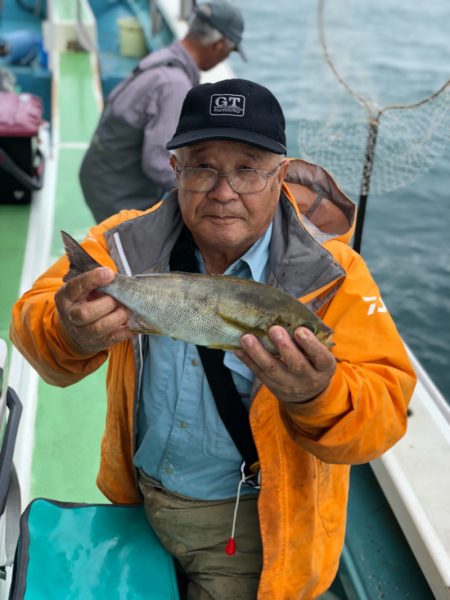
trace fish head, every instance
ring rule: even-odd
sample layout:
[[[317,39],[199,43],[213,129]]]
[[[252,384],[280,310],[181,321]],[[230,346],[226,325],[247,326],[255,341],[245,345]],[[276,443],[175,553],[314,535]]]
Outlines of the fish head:
[[[313,328],[309,329],[313,332],[316,337],[326,348],[330,349],[335,346],[335,342],[331,339],[333,334],[333,330],[326,328],[327,329],[316,327],[315,332]]]
[[[329,327],[318,317],[303,305],[300,305],[302,314],[300,316],[297,314],[293,314],[286,318],[286,315],[277,317],[273,325],[279,325],[286,329],[292,338],[293,338],[295,330],[299,327],[303,327],[309,329],[315,336],[325,347],[330,348],[336,344],[331,339],[334,331]],[[297,313],[298,304],[295,308]]]

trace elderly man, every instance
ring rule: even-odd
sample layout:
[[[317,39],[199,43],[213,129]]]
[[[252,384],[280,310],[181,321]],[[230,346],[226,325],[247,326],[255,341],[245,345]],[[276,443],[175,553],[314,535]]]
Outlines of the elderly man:
[[[285,157],[284,116],[271,91],[252,82],[237,79],[196,86],[186,96],[176,132],[168,145],[180,190],[147,212],[127,211],[92,229],[82,245],[104,266],[62,283],[69,264],[64,256],[46,272],[15,306],[11,338],[46,381],[63,387],[83,378],[108,360],[108,412],[98,486],[112,502],[129,503],[143,500],[150,523],[187,581],[187,599],[244,600],[285,600],[317,598],[329,587],[336,573],[344,538],[350,465],[370,461],[392,446],[405,432],[407,405],[416,381],[403,344],[361,257],[348,247],[354,215],[353,205],[321,167]],[[199,272],[238,276],[277,286],[303,301],[333,329],[335,346],[329,351],[307,328],[299,327],[292,338],[276,323],[268,331],[278,354],[268,353],[254,334],[242,335],[240,351],[225,353],[216,381],[208,379],[197,347],[163,336],[134,336],[128,327],[128,312],[109,296],[91,293],[114,278],[115,269],[130,274],[181,270],[187,252]],[[222,419],[215,402],[226,377],[230,374],[238,399],[249,413],[251,437],[256,447],[259,472],[253,479],[241,471],[242,456],[229,432],[229,420],[239,419],[238,429],[245,429],[247,413]],[[365,301],[377,297],[377,311]]]
[[[191,16],[187,34],[182,40],[145,57],[127,79],[118,85],[110,94],[91,143],[83,159],[79,176],[85,200],[98,223],[123,209],[145,209],[156,203],[164,193],[176,187],[176,179],[170,165],[166,144],[175,130],[184,97],[191,87],[199,83],[200,71],[208,71],[227,58],[232,51],[236,50],[244,57],[241,46],[244,24],[240,10],[225,0],[213,0],[196,5]]]

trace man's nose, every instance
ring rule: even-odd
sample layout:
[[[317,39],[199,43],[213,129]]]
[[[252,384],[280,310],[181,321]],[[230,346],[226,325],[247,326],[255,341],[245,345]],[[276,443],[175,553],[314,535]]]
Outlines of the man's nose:
[[[238,195],[234,190],[231,185],[229,179],[229,175],[219,175],[215,187],[211,190],[210,194],[216,199],[220,201],[227,201],[231,199],[235,199]]]

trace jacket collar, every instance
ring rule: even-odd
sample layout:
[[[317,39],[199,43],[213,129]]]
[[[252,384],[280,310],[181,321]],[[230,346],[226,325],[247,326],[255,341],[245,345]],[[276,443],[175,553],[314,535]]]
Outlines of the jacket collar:
[[[296,210],[285,194],[282,192],[273,223],[273,231],[269,249],[269,268],[268,283],[285,291],[297,298],[308,295],[343,277],[344,271],[334,260],[332,254],[310,235],[300,221]],[[112,257],[118,266],[119,271],[131,274],[142,274],[152,272],[163,272],[167,271],[170,254],[183,226],[177,199],[177,192],[173,191],[156,209],[150,210],[135,218],[121,223],[106,233]]]

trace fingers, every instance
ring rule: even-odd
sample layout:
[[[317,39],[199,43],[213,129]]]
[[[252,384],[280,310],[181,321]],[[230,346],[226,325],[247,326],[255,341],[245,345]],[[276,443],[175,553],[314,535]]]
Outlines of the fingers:
[[[255,336],[251,335],[244,335],[241,339],[242,352],[239,350],[235,352],[236,356],[258,376],[262,380],[266,377],[275,378],[280,375],[280,370],[286,370],[286,367],[282,364],[280,360],[266,350]]]
[[[107,348],[114,343],[127,339],[135,335],[128,330],[128,311],[109,295],[98,293],[94,290],[111,282],[115,275],[113,271],[107,268],[99,268],[75,277],[63,285],[55,296],[55,302],[67,341],[77,352],[84,354],[91,354]]]
[[[281,358],[290,372],[299,374],[304,372],[305,368],[311,368],[317,371],[327,371],[335,365],[335,358],[327,348],[321,344],[310,330],[302,327],[295,330],[293,340],[285,329],[279,326],[272,326],[268,332],[268,337],[276,348]],[[241,347],[249,353],[259,369],[266,371],[275,370],[274,356],[266,350],[262,346],[254,336],[244,335],[241,340]]]
[[[93,321],[77,324],[72,319],[71,324],[72,329],[77,328],[79,331],[78,336],[84,335],[84,336],[101,340],[106,339],[113,334],[120,328],[126,327],[128,322],[128,311],[123,307],[118,306],[115,310],[104,316]]]
[[[110,296],[103,294],[95,294],[95,291],[101,286],[111,282],[115,275],[113,271],[107,268],[99,268],[75,277],[63,285],[58,291],[55,296],[55,301],[58,311],[63,322],[69,322],[75,326],[84,326],[93,323],[117,309],[119,303]]]
[[[327,387],[335,371],[336,365],[335,358],[327,348],[323,346],[309,330],[304,328],[298,328],[294,333],[293,340],[286,330],[278,326],[269,328],[268,336],[280,356],[272,354],[266,350],[258,339],[252,335],[244,335],[241,339],[242,350],[235,353],[279,399],[291,402],[303,402],[316,396]]]
[[[64,293],[67,299],[71,302],[76,302],[87,297],[89,293],[100,287],[108,284],[114,279],[115,275],[114,271],[106,267],[101,267],[87,272],[75,277],[63,285]]]
[[[321,343],[309,329],[303,327],[295,329],[294,333],[294,339],[296,343],[305,355],[315,370],[324,372],[335,368],[336,360],[332,353]]]
[[[71,304],[68,311],[68,316],[71,323],[77,326],[84,326],[95,322],[114,312],[120,305],[115,299],[108,295],[104,295],[99,298],[82,303]]]
[[[108,348],[115,343],[134,337],[135,334],[128,329],[128,311],[120,305],[112,311],[96,320],[90,321],[77,320],[77,317],[73,317],[73,314],[77,315],[76,310],[66,313],[60,313],[60,319],[65,331],[65,336],[69,344],[77,353],[89,355]]]

